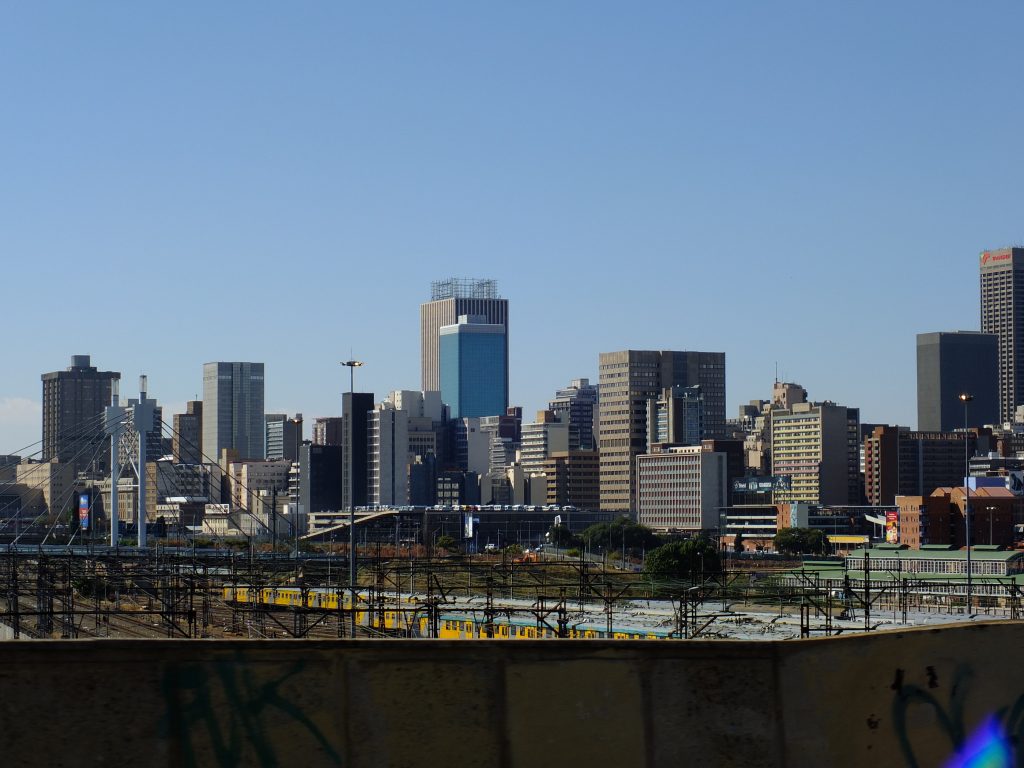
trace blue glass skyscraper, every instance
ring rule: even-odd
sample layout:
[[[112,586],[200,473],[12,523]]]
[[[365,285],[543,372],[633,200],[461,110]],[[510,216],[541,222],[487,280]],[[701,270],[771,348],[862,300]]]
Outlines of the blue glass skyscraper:
[[[505,325],[487,323],[483,317],[471,315],[461,315],[456,324],[441,327],[439,333],[439,357],[441,400],[449,405],[452,418],[504,415],[508,405],[506,364],[507,340]]]

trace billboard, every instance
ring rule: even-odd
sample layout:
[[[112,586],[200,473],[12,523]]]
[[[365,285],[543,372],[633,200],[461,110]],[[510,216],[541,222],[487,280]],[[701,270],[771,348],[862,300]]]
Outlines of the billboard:
[[[1002,249],[995,251],[988,251],[982,252],[980,259],[980,263],[982,267],[999,265],[1002,262],[1012,261],[1013,251],[1009,249]]]
[[[464,525],[463,536],[465,539],[469,539],[473,538],[474,532],[474,518],[472,512],[464,514]]]
[[[90,511],[89,494],[83,493],[79,495],[78,517],[79,521],[79,525],[82,530],[88,530],[89,526],[89,509]]]
[[[897,544],[899,543],[898,511],[886,511],[885,538],[886,543]]]
[[[791,476],[772,476],[768,477],[747,477],[734,480],[733,485],[733,493],[762,493],[783,492],[791,490]]]

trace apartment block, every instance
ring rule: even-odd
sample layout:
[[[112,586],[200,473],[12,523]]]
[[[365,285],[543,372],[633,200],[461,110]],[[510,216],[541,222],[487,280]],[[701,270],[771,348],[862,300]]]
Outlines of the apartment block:
[[[704,399],[704,431],[706,437],[716,436],[725,429],[725,353],[626,350],[618,352],[601,353],[599,357],[599,443],[601,462],[601,510],[629,512],[636,509],[636,476],[635,457],[648,451],[648,404],[650,400],[659,398],[667,388],[700,385]]]
[[[173,418],[172,453],[176,462],[183,464],[199,464],[204,463],[201,449],[202,433],[202,401],[189,401],[186,405],[186,412],[182,414],[175,414]],[[217,457],[213,456],[209,461],[215,461]]]
[[[938,487],[950,487],[962,484],[965,471],[965,457],[975,455],[979,436],[973,431],[966,433],[967,442],[965,455],[965,433],[914,431],[899,426],[876,426],[864,441],[865,492],[870,505],[893,505],[897,496],[927,496]]]
[[[859,442],[859,410],[825,401],[820,403],[797,402],[789,408],[773,408],[771,416],[771,444],[772,474],[791,478],[790,488],[774,493],[774,503],[805,502],[811,504],[856,504],[860,502]]]
[[[705,451],[700,445],[668,448],[660,452],[640,455],[636,458],[638,495],[637,518],[639,523],[661,531],[680,531],[697,532],[717,527],[719,523],[719,509],[728,503],[727,484],[727,458],[725,454]]]
[[[103,417],[105,408],[111,404],[112,388],[120,378],[120,372],[98,370],[92,366],[90,355],[74,355],[68,369],[42,374],[42,462],[55,461],[72,466],[73,472],[88,471],[95,475],[108,474],[110,469],[110,450]]]

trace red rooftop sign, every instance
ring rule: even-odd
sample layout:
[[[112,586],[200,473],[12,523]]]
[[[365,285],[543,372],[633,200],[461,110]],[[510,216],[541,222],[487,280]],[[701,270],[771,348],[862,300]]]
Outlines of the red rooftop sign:
[[[1010,250],[1005,252],[983,252],[981,259],[981,264],[985,265],[991,262],[998,262],[1010,260],[1012,253]]]

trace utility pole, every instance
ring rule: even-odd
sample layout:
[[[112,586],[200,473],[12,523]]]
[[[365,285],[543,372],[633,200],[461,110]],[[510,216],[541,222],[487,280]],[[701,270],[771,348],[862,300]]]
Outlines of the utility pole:
[[[965,469],[964,477],[965,489],[965,534],[966,556],[966,570],[967,574],[965,616],[969,616],[971,611],[972,595],[971,531],[970,496],[969,444],[968,421],[968,403],[973,400],[973,395],[966,393],[960,393],[959,398],[963,403],[964,409]]]
[[[354,638],[356,634],[357,615],[356,611],[357,591],[356,580],[357,576],[356,557],[355,512],[355,478],[353,458],[354,434],[354,413],[350,411],[354,408],[354,369],[363,365],[361,361],[351,359],[340,363],[350,370],[350,394],[347,430],[348,434],[348,456],[343,458],[349,465],[349,578],[351,597],[350,636]]]

